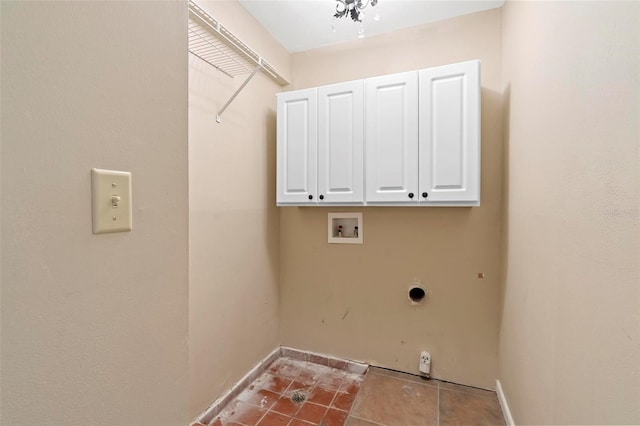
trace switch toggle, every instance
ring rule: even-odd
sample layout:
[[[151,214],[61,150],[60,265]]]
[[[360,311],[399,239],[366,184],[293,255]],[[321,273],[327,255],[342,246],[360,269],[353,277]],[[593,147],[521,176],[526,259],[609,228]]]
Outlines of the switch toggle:
[[[93,168],[91,172],[92,178],[92,221],[94,234],[121,232],[132,231],[131,173],[127,172],[98,169]]]

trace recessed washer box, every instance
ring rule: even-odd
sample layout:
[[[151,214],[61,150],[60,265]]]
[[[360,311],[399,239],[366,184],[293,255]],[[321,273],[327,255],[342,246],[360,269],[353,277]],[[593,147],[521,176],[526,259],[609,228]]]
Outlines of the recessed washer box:
[[[362,213],[360,212],[354,213],[349,212],[345,213],[328,213],[328,243],[333,244],[363,244],[363,226]]]

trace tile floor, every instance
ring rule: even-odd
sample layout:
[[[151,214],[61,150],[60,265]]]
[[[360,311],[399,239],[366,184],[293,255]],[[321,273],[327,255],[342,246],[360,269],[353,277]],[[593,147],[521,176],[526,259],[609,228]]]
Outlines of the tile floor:
[[[239,396],[229,403],[209,425],[214,426],[312,426],[416,426],[439,425],[505,425],[498,401],[494,392],[432,380],[427,381],[412,375],[371,367],[364,376],[321,365],[284,357],[277,360]],[[304,401],[296,402],[296,396],[304,396]]]

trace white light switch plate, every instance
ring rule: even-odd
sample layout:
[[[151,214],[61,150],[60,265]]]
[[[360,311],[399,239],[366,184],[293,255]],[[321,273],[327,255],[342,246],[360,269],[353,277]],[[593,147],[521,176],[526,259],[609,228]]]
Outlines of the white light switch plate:
[[[92,212],[93,234],[121,232],[132,231],[131,172],[105,170],[93,168],[91,172],[92,178]]]

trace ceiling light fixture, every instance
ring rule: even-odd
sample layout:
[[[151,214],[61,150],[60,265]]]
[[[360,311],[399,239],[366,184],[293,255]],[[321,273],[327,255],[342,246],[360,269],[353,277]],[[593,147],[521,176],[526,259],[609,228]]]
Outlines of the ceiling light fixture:
[[[336,13],[334,14],[334,18],[350,17],[354,22],[362,22],[364,15],[364,10],[370,3],[373,8],[377,4],[378,0],[337,0]],[[374,19],[379,20],[379,16],[377,13]]]

